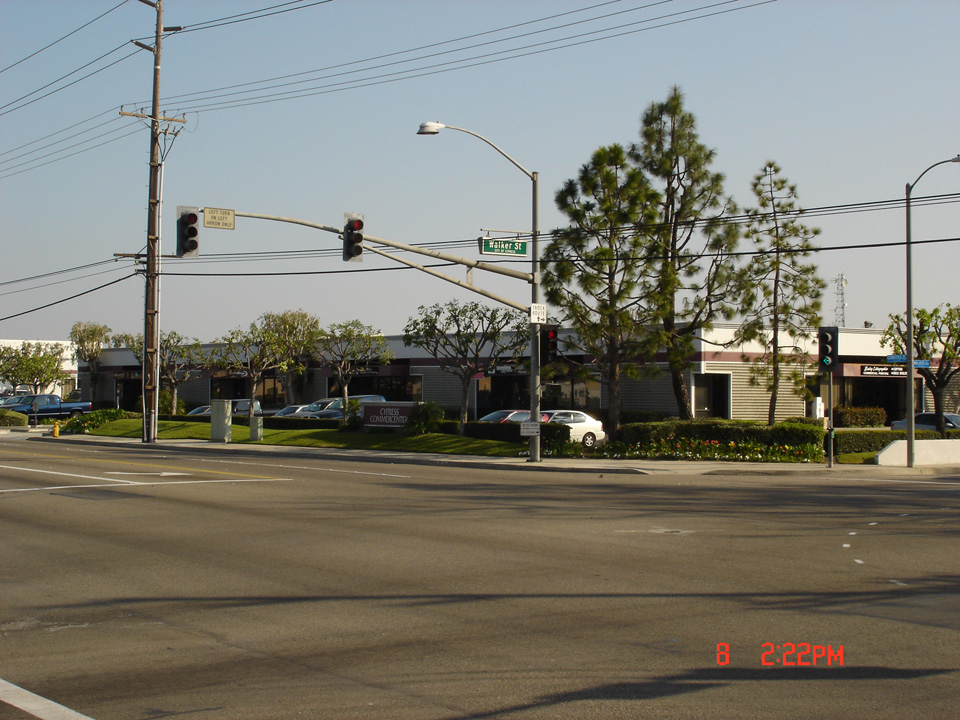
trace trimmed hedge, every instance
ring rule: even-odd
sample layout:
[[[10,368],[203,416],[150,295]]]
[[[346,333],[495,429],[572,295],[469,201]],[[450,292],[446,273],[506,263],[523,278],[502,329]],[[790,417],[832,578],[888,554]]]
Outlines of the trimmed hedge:
[[[834,455],[853,453],[878,452],[894,441],[906,439],[906,431],[898,430],[867,430],[861,431],[850,430],[834,433]],[[940,435],[936,431],[918,430],[915,436],[916,440],[931,440],[940,439]],[[954,430],[947,433],[949,439],[960,440],[960,430]]]
[[[497,423],[485,422],[467,422],[464,427],[464,435],[473,438],[496,440],[505,442],[520,443],[526,442],[527,438],[520,436],[521,424],[512,422]],[[541,442],[545,448],[551,448],[561,443],[569,442],[570,430],[569,426],[558,423],[540,423]]]
[[[780,445],[823,445],[825,432],[821,426],[802,423],[781,423],[771,426],[750,421],[720,420],[689,421],[671,420],[649,423],[637,423],[622,426],[619,440],[625,443],[642,446],[677,439],[685,439],[726,443],[744,443],[751,442],[772,447]]]
[[[341,422],[336,418],[306,418],[262,416],[264,429],[282,429],[286,430],[313,429],[339,429]],[[159,415],[160,420],[173,420],[181,422],[190,422],[211,423],[211,415],[189,415],[177,416]],[[245,414],[232,416],[232,424],[243,426],[249,426],[249,416]]]
[[[887,413],[883,408],[875,407],[855,407],[835,406],[834,411],[834,417],[835,427],[855,428],[882,427],[887,423]]]

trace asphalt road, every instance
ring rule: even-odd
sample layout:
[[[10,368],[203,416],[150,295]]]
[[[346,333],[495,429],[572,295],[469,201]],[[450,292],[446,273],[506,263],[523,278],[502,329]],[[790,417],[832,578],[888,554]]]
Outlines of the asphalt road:
[[[391,720],[697,718],[950,718],[960,714],[960,483],[956,478],[830,475],[618,475],[396,465],[272,454],[183,452],[173,448],[79,446],[0,436],[0,718],[62,720],[362,718]]]

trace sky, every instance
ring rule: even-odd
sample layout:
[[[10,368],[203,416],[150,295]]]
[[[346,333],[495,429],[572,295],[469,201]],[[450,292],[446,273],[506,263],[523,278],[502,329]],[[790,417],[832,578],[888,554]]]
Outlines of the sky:
[[[163,0],[163,25],[185,28],[165,35],[161,55],[161,109],[178,135],[164,135],[162,253],[174,254],[177,206],[214,207],[342,227],[345,211],[363,214],[366,234],[409,244],[439,244],[445,252],[479,260],[476,238],[488,230],[531,230],[531,180],[481,139],[448,129],[433,137],[415,134],[421,121],[437,121],[479,134],[540,178],[539,223],[542,234],[565,224],[552,196],[601,145],[635,143],[644,110],[679,86],[703,143],[717,151],[712,169],[725,175],[725,191],[742,206],[756,205],[749,184],[769,159],[778,163],[811,214],[804,222],[821,230],[815,260],[826,283],[823,323],[882,327],[906,308],[904,189],[933,164],[960,154],[960,99],[952,79],[960,60],[955,35],[960,9],[955,0],[643,0],[328,0]],[[153,43],[156,11],[137,0],[4,0],[0,13],[0,339],[66,339],[75,321],[104,323],[115,332],[143,332],[144,283],[131,257],[146,247],[150,133],[147,123],[119,112],[150,113],[153,55],[129,42]],[[361,263],[343,263],[337,234],[291,224],[239,217],[234,230],[201,228],[199,258],[163,260],[160,328],[208,342],[267,313],[301,309],[318,316],[323,327],[356,319],[386,334],[399,334],[420,307],[450,301],[493,301],[367,251]],[[954,302],[960,261],[960,163],[931,168],[913,190],[913,295],[916,308]],[[531,288],[522,281],[475,270],[475,285],[527,305]],[[514,259],[504,266],[529,271],[530,259]],[[464,267],[437,268],[465,281]]]

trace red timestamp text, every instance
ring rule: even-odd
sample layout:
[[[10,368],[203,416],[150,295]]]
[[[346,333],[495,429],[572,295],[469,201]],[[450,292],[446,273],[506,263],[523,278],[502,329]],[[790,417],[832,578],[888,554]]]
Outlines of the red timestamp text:
[[[842,666],[844,662],[843,651],[843,646],[820,645],[804,642],[797,643],[789,642],[778,644],[768,642],[761,645],[761,666],[830,666],[837,665]],[[729,665],[731,657],[730,643],[721,642],[717,644],[717,665]]]

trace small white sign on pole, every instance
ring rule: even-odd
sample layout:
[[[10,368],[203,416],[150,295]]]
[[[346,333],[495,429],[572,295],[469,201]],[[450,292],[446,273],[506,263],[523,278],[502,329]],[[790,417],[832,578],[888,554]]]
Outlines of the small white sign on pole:
[[[547,306],[544,304],[534,303],[536,304],[531,304],[530,309],[531,323],[536,324],[547,324]]]
[[[520,433],[522,437],[540,436],[540,424],[536,422],[521,422],[521,429]]]

